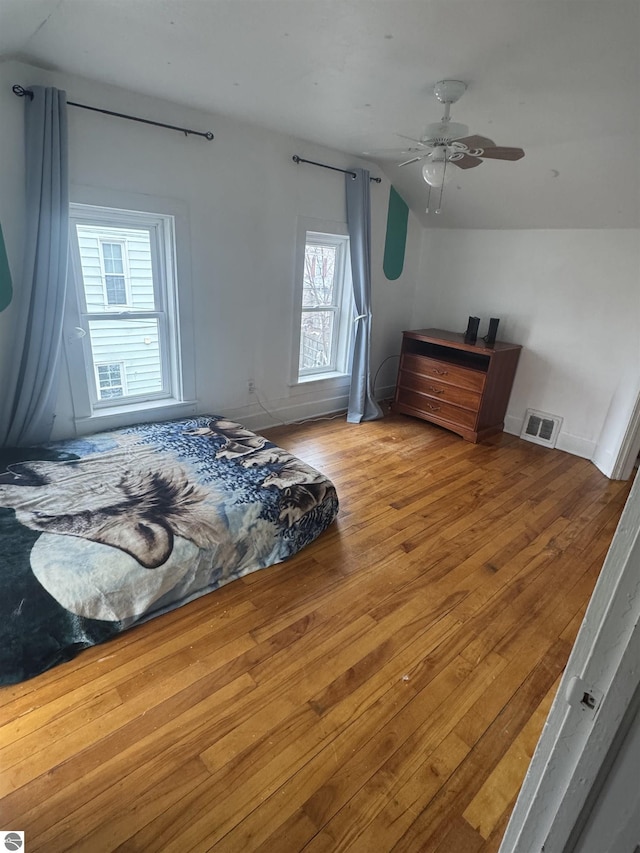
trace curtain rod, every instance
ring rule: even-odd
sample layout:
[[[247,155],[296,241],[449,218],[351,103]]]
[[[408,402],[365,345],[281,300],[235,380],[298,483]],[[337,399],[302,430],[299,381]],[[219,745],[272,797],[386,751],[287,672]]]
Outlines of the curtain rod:
[[[138,117],[91,106],[71,101],[67,101],[68,105],[104,114],[168,129],[172,129],[183,133],[186,135],[194,135],[203,137],[210,141],[214,139],[214,135],[211,131],[202,132]],[[33,98],[33,92],[17,84],[12,87],[13,93],[19,97],[26,97]]]
[[[296,164],[301,163],[305,163],[340,172],[350,175],[354,181],[357,176],[355,172],[348,170],[342,169],[325,164],[300,158],[298,155],[293,155],[292,159]],[[377,177],[370,177],[370,182],[372,181],[377,183],[381,183],[381,178]]]

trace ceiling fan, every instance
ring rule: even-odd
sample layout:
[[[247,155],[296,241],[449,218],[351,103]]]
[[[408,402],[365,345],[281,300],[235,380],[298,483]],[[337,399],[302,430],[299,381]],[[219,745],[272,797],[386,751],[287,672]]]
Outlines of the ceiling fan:
[[[468,135],[469,129],[467,125],[450,121],[450,105],[456,103],[464,93],[467,87],[464,82],[457,80],[441,80],[434,87],[434,95],[445,107],[443,116],[440,122],[429,124],[420,139],[402,136],[415,144],[395,153],[401,156],[411,155],[397,165],[404,166],[417,161],[425,160],[422,170],[422,174],[429,187],[429,194],[426,213],[429,212],[430,193],[432,188],[439,190],[439,202],[435,212],[439,214],[444,185],[456,174],[452,166],[462,169],[476,168],[486,159],[515,161],[525,156],[522,148],[498,146],[489,138],[478,135]],[[387,156],[392,152],[386,152]]]

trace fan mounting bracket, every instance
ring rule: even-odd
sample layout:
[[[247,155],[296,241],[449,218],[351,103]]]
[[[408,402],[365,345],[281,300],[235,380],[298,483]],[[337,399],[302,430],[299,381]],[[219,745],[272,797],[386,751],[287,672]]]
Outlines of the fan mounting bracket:
[[[434,95],[441,103],[448,104],[456,103],[466,90],[467,86],[463,81],[455,80],[443,80],[436,83],[434,87]]]

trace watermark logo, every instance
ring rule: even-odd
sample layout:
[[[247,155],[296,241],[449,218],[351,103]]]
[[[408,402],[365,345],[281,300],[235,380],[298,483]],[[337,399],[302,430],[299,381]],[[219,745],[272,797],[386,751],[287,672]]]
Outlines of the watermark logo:
[[[0,831],[0,837],[5,850],[10,851],[24,851],[24,831]]]

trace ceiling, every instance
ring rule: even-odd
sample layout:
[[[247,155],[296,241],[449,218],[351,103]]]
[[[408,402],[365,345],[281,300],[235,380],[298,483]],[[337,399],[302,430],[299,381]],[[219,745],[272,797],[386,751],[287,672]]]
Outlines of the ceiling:
[[[398,134],[421,137],[427,123],[440,119],[443,107],[432,95],[433,84],[446,77],[466,81],[469,89],[451,111],[453,118],[502,145],[523,147],[527,155],[518,162],[484,162],[480,168],[460,171],[446,188],[441,214],[425,213],[427,190],[417,163],[399,169],[394,159],[376,160],[371,172],[383,169],[426,226],[477,228],[595,228],[640,227],[640,173],[638,162],[640,103],[640,4],[635,0],[0,0],[0,55],[105,82],[213,112],[227,114],[361,157],[364,151],[403,147]]]

